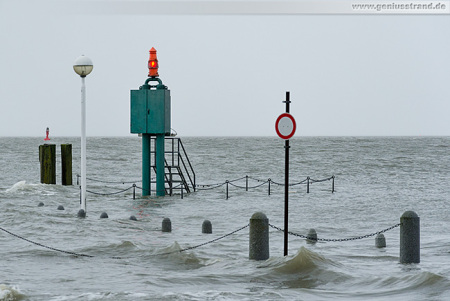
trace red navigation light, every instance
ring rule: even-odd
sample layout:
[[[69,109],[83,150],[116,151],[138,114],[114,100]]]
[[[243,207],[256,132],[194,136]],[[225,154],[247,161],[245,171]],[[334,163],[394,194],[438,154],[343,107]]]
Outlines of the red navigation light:
[[[151,77],[157,77],[159,76],[158,72],[159,64],[158,66],[158,61],[156,53],[157,52],[155,48],[152,47],[150,51],[149,50],[150,56],[148,63],[149,72],[148,76]]]

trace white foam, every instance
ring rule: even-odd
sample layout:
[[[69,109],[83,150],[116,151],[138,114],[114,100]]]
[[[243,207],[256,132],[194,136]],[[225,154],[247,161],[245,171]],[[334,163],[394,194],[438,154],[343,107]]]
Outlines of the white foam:
[[[12,186],[13,187],[7,189],[5,192],[8,193],[15,192],[19,190],[22,190],[26,185],[26,181],[21,181],[16,183]]]
[[[25,298],[25,295],[21,294],[17,287],[12,287],[2,284],[0,284],[0,300],[3,301],[10,301],[21,300]]]

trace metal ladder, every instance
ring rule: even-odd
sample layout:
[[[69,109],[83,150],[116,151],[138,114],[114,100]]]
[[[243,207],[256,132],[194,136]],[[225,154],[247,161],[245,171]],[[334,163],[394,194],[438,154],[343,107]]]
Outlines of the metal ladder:
[[[181,195],[184,192],[188,193],[196,189],[195,173],[191,163],[180,138],[169,137],[165,137],[165,167],[164,174],[165,180],[165,193],[169,195],[173,194],[175,190],[180,190]],[[151,168],[154,173],[157,173],[155,161],[156,154],[153,147],[151,153],[153,154],[151,162]],[[154,147],[156,137],[151,137],[151,143]],[[151,180],[151,183],[156,183],[156,180]]]

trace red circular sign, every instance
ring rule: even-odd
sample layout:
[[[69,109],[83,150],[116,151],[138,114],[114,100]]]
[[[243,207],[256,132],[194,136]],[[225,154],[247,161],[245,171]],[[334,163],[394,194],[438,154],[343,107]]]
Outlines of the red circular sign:
[[[296,123],[294,118],[291,114],[287,113],[282,113],[277,119],[275,124],[275,128],[277,133],[279,137],[286,140],[286,139],[290,139],[294,134],[296,130]]]

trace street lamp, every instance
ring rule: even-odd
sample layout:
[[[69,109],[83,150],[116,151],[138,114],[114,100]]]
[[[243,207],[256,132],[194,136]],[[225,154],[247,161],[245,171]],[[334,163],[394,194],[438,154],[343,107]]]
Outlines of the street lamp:
[[[90,74],[93,69],[93,65],[92,61],[87,56],[82,55],[76,59],[73,66],[74,71],[79,75],[80,75],[82,84],[81,87],[81,198],[80,202],[81,208],[77,216],[84,217],[86,213],[86,98],[85,77]]]

